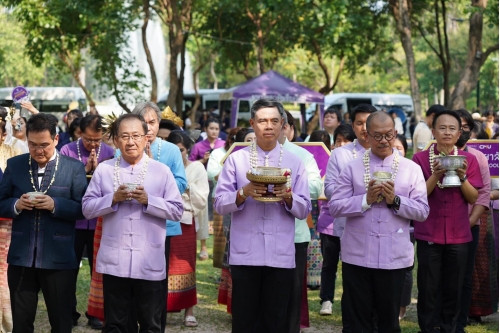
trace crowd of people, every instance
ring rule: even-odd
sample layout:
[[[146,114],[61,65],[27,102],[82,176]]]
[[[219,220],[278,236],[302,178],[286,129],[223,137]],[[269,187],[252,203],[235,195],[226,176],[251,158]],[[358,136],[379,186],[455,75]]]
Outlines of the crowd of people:
[[[498,138],[498,121],[493,113],[481,115],[434,105],[427,110],[425,118],[411,130],[412,140],[407,139],[395,112],[378,111],[373,105],[360,104],[344,115],[332,106],[323,112],[323,129],[312,132],[304,141],[322,143],[331,152],[323,182],[315,156],[294,143],[298,138],[293,116],[277,101],[262,98],[251,105],[250,127],[226,128],[218,119],[204,114],[203,135],[188,133],[176,119],[167,119],[154,102],[138,103],[132,112],[105,122],[101,116],[70,109],[65,118],[67,132],[59,131],[57,118],[25,104],[32,117],[14,119],[9,111],[0,109],[0,241],[6,250],[0,253],[0,309],[2,332],[33,332],[39,290],[43,293],[52,332],[70,332],[83,314],[77,312],[76,293],[80,262],[85,254],[89,260],[91,279],[86,316],[89,327],[106,332],[165,332],[167,312],[183,312],[184,326],[197,327],[196,261],[208,259],[209,221],[213,221],[213,266],[221,269],[217,302],[225,305],[232,318],[232,332],[274,332],[297,333],[309,326],[307,288],[319,288],[320,315],[332,315],[339,261],[342,266],[342,290],[341,311],[343,332],[398,332],[412,296],[413,268],[417,266],[417,313],[420,332],[463,332],[469,322],[498,311],[498,178],[492,178],[485,155],[467,144],[470,139]],[[445,156],[462,156],[463,161],[456,170],[460,183],[453,187],[444,186]],[[257,181],[267,167],[276,168],[286,181],[272,185]],[[233,143],[248,142],[247,146],[227,155]],[[412,142],[414,155],[408,160],[408,141]]]

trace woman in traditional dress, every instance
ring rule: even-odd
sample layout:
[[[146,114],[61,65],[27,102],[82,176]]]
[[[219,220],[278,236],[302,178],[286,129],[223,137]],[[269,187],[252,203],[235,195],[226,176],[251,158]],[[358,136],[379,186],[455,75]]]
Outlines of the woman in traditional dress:
[[[167,141],[177,145],[181,152],[185,168],[188,185],[186,191],[182,194],[184,206],[184,213],[181,222],[182,235],[172,238],[170,248],[170,258],[169,262],[167,311],[172,312],[176,312],[185,309],[184,322],[185,326],[194,327],[198,325],[193,311],[194,307],[197,303],[195,267],[196,267],[196,233],[200,226],[200,221],[206,220],[207,213],[207,204],[209,192],[208,176],[202,163],[198,161],[192,162],[188,160],[188,152],[192,145],[192,141],[186,133],[179,130],[171,131]]]
[[[207,135],[206,139],[195,144],[193,147],[189,156],[189,161],[198,161],[202,163],[206,169],[210,155],[216,148],[224,147],[225,141],[219,139],[220,127],[219,119],[213,118],[209,118],[205,123],[205,128]],[[201,242],[201,248],[199,256],[200,261],[208,259],[208,254],[206,246],[206,239],[200,239],[203,237],[199,237]],[[208,204],[209,216],[209,220],[213,221],[213,208],[212,198],[210,195]],[[209,181],[210,188],[210,192],[212,192],[214,187],[213,181]]]
[[[0,218],[0,246],[2,250],[0,252],[0,330],[3,332],[11,332],[13,328],[12,313],[10,303],[10,295],[7,278],[7,270],[8,266],[7,261],[7,256],[11,239],[12,219]],[[10,141],[12,138],[12,126],[10,120],[10,116],[5,108],[0,107],[0,171],[5,170],[7,161],[10,158],[22,154],[22,151],[15,147],[5,143],[5,141]]]

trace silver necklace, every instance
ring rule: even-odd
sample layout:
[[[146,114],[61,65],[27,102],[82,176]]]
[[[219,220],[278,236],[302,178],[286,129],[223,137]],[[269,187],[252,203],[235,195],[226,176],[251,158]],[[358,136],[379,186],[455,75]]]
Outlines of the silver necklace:
[[[76,143],[78,156],[78,159],[83,163],[82,157],[81,155],[80,146],[81,138],[79,138]],[[97,160],[99,160],[100,150],[101,152],[102,141],[99,145],[96,157]]]

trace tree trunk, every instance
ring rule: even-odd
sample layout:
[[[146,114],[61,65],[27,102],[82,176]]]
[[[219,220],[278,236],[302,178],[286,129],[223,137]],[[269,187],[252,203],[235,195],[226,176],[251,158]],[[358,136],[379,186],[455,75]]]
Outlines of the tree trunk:
[[[451,109],[465,108],[465,100],[469,97],[471,92],[476,86],[478,80],[481,67],[492,52],[498,51],[499,44],[489,47],[483,54],[482,49],[483,16],[482,11],[476,11],[470,18],[469,38],[468,45],[468,52],[464,68],[458,82],[455,87],[449,104]]]
[[[145,52],[148,65],[149,65],[151,77],[151,94],[150,101],[157,103],[157,93],[158,89],[157,85],[157,78],[155,69],[150,50],[148,45],[146,32],[147,30],[148,24],[150,17],[150,9],[149,0],[143,0],[144,21],[142,27],[142,39],[143,47]]]
[[[402,45],[405,53],[408,73],[410,82],[411,93],[414,106],[414,115],[420,120],[422,113],[419,86],[415,66],[415,59],[413,51],[411,26],[410,17],[410,7],[409,0],[391,0],[390,4],[394,18],[396,22],[396,26],[399,33]]]
[[[177,92],[176,103],[177,114],[183,118],[183,114],[184,110],[182,109],[183,99],[184,72],[186,65],[185,57],[186,45],[188,37],[188,33],[183,34],[184,37],[181,52],[181,65],[178,84],[179,84],[179,88]]]

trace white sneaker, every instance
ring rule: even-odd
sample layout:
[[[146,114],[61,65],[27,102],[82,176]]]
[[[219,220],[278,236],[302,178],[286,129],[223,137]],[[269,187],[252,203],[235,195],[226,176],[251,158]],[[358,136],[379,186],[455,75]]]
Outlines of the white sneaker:
[[[322,305],[321,309],[319,313],[321,315],[331,315],[332,313],[332,302],[328,301],[326,301],[322,303]]]

